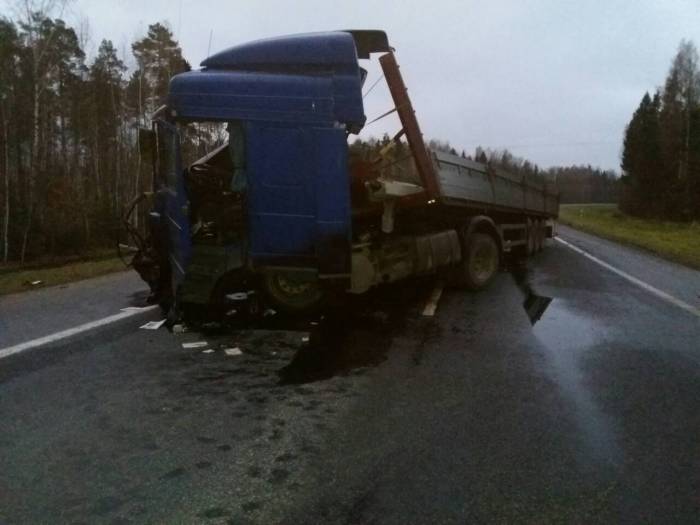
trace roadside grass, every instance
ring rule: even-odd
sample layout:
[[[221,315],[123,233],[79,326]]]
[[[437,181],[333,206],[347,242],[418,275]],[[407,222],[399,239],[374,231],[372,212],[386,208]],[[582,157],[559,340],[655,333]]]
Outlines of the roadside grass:
[[[616,204],[562,204],[560,207],[559,222],[608,239],[647,250],[663,258],[689,266],[700,270],[700,223],[681,223],[641,219],[626,215],[618,210]]]
[[[127,269],[119,258],[112,257],[96,259],[68,262],[55,266],[45,265],[19,268],[15,266],[6,266],[0,265],[0,295],[32,290],[44,287],[59,285],[120,271]],[[38,281],[41,282],[34,285],[30,284]]]

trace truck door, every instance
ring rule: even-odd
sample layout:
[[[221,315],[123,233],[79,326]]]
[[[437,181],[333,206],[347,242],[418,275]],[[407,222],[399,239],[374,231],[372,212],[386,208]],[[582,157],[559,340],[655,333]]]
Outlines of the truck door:
[[[312,144],[307,129],[293,125],[249,123],[247,132],[249,149],[248,153],[249,187],[250,253],[253,263],[262,266],[297,267],[315,267],[314,247],[315,211],[315,189],[313,183],[313,155]]]
[[[350,256],[350,212],[349,182],[347,170],[347,144],[344,131],[328,127],[274,123],[249,123],[247,130],[248,144],[250,243],[250,254],[254,265],[315,269],[321,274],[349,274]]]
[[[186,191],[180,148],[180,136],[176,126],[159,119],[156,124],[158,151],[157,179],[155,183],[162,226],[167,235],[168,256],[171,269],[173,292],[175,292],[184,279],[185,273],[191,254],[191,244],[189,214],[189,203]]]

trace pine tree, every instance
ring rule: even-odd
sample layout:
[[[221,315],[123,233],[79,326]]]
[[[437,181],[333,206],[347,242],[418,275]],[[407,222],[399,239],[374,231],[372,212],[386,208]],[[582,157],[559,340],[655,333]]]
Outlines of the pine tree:
[[[131,81],[131,92],[137,96],[139,113],[141,117],[152,113],[165,103],[170,79],[175,74],[190,70],[190,66],[183,57],[178,42],[174,40],[172,32],[163,24],[156,23],[149,26],[147,36],[132,44],[132,49],[138,68]]]
[[[664,202],[659,198],[663,194],[664,176],[660,145],[660,135],[659,112],[660,98],[658,92],[653,99],[646,92],[626,129],[623,145],[622,161],[621,165],[626,194],[621,205],[626,212],[636,215],[657,216],[662,214],[664,207]]]
[[[90,93],[90,100],[93,111],[92,121],[93,137],[92,143],[97,169],[102,169],[104,183],[112,190],[107,193],[113,199],[106,203],[101,212],[113,215],[118,212],[120,205],[119,198],[122,193],[122,144],[126,139],[122,124],[123,84],[122,76],[127,68],[119,57],[111,41],[103,40],[99,47],[98,53],[89,71]]]
[[[700,73],[698,69],[698,52],[692,42],[683,40],[673,61],[664,85],[660,115],[662,150],[666,183],[665,202],[665,215],[675,218],[688,218],[697,213],[698,203],[689,201],[689,196],[694,185],[693,174],[689,169],[691,138],[691,117],[700,100]]]
[[[688,181],[688,190],[685,195],[686,199],[685,205],[691,219],[700,220],[700,105],[697,105],[691,112],[689,116],[688,159],[687,167]]]

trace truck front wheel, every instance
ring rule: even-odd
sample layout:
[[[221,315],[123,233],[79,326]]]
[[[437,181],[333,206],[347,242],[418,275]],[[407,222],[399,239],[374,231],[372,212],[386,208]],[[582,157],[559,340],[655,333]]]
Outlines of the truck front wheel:
[[[468,289],[476,291],[483,289],[488,286],[498,273],[500,260],[499,248],[494,238],[490,235],[483,233],[472,233],[466,241],[462,265],[464,276],[464,283]]]
[[[299,272],[272,271],[265,274],[263,278],[263,287],[268,297],[276,307],[289,313],[300,313],[312,310],[319,305],[323,297],[322,291],[319,286],[318,279],[309,277]]]

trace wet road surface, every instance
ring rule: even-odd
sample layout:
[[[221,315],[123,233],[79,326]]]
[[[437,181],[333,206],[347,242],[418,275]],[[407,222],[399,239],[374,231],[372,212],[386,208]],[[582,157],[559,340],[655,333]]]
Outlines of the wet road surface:
[[[221,335],[137,330],[146,318],[130,319],[84,336],[0,360],[0,523],[434,523],[513,522],[535,523],[696,522],[700,512],[700,319],[604,269],[565,246],[550,241],[547,250],[535,257],[519,286],[510,274],[503,272],[488,291],[477,294],[446,290],[434,318],[420,316],[431,282],[387,290],[369,302],[365,313],[339,324],[327,344],[336,351],[323,357],[303,353],[303,332],[243,331]],[[552,300],[533,327],[523,306],[528,289]],[[616,252],[586,239],[586,250],[617,265]],[[214,352],[182,348],[182,342],[205,340]],[[667,275],[668,282],[649,282],[671,293],[684,287]],[[619,252],[643,265],[644,255],[624,249]],[[239,346],[244,355],[227,357],[221,348]]]

